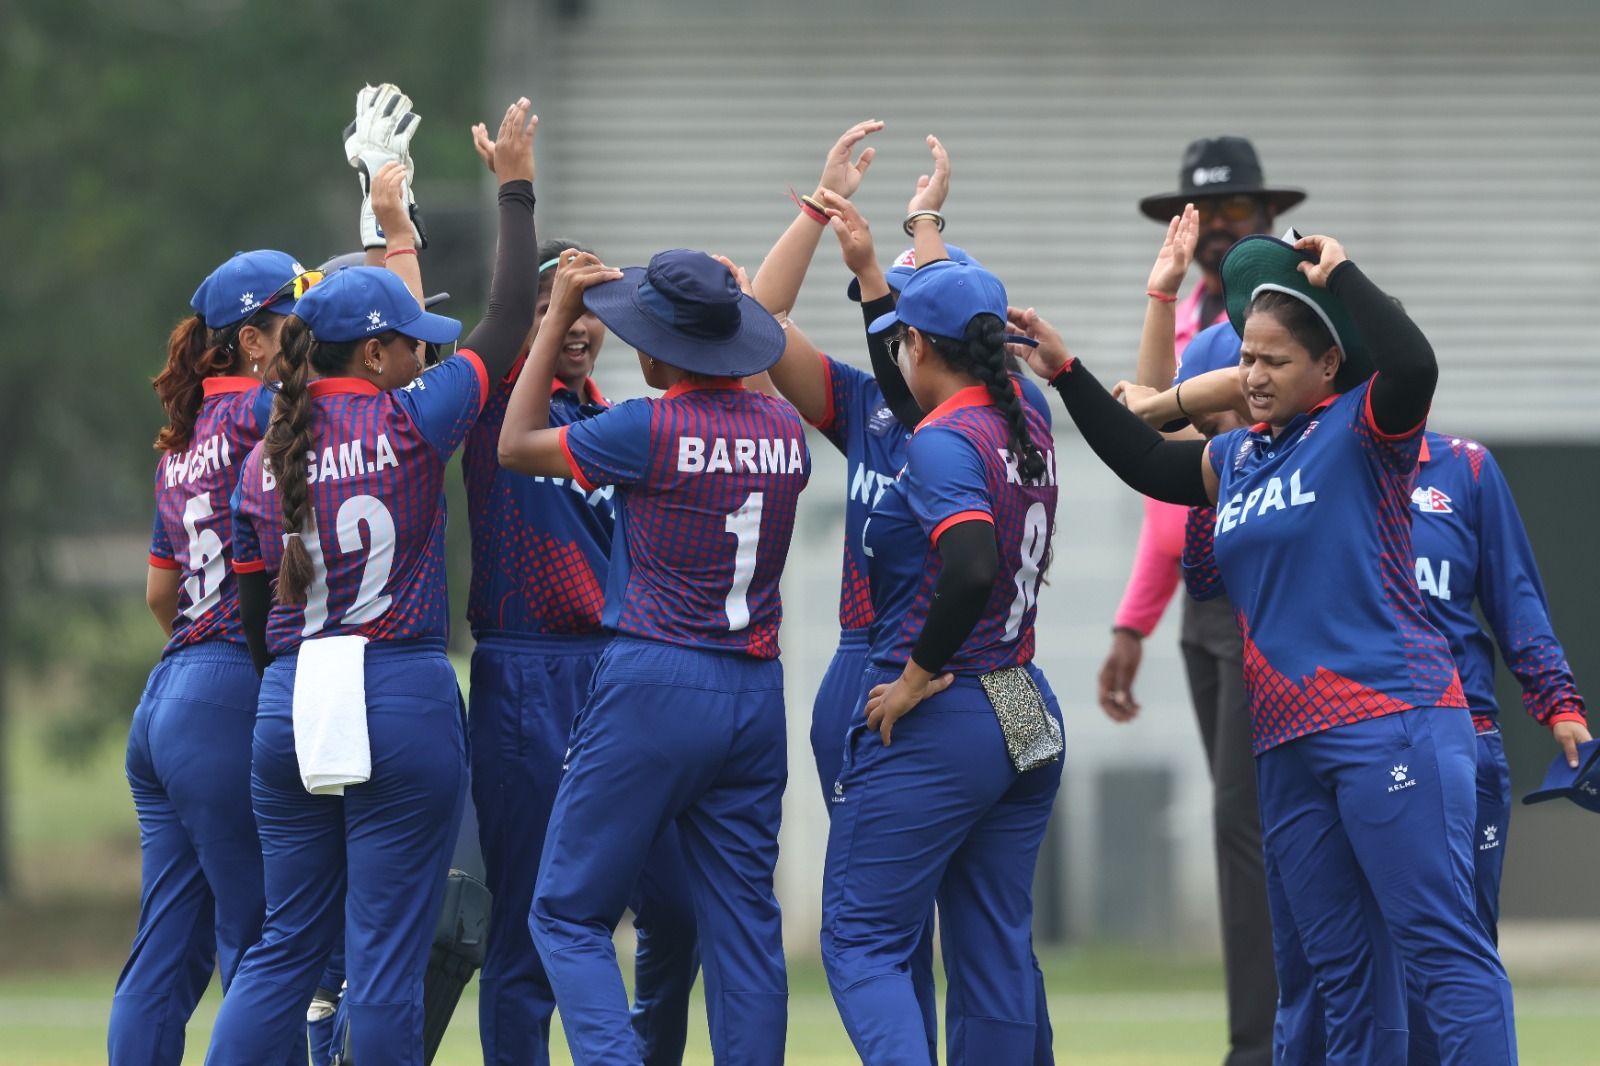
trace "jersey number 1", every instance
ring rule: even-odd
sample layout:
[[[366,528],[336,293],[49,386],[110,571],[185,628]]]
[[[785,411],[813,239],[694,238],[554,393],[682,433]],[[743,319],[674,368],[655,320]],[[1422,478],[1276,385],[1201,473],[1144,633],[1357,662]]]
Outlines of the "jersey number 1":
[[[395,528],[392,516],[381,501],[370,495],[357,495],[345,500],[339,508],[336,521],[337,542],[340,552],[346,554],[366,549],[368,553],[355,599],[336,624],[354,626],[380,618],[389,608],[392,598],[383,592],[391,571],[395,546]],[[313,580],[307,592],[302,637],[311,637],[329,624],[329,598],[328,577],[315,515],[312,511],[308,516],[303,541],[313,564]],[[367,541],[363,543],[361,529],[363,523],[367,528]]]
[[[755,570],[764,497],[763,492],[753,492],[740,507],[726,516],[725,531],[734,535],[737,541],[732,583],[725,602],[725,610],[730,633],[745,629],[751,623],[747,595]]]

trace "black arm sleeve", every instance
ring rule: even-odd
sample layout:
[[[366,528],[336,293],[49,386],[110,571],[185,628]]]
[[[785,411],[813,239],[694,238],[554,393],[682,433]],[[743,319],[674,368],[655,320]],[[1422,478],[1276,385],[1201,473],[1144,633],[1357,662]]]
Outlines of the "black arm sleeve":
[[[1347,260],[1334,269],[1328,280],[1328,290],[1344,304],[1367,346],[1378,372],[1370,393],[1373,418],[1379,430],[1387,434],[1405,434],[1416,428],[1427,416],[1439,375],[1436,357],[1426,337],[1403,309],[1361,272],[1355,264]]]
[[[1118,477],[1141,494],[1167,502],[1192,506],[1211,506],[1201,466],[1206,445],[1204,441],[1169,441],[1110,396],[1080,361],[1051,382],[1065,401],[1068,412],[1093,451]]]
[[[867,341],[869,355],[873,372],[886,403],[895,416],[907,429],[914,430],[924,415],[911,393],[898,367],[890,354],[885,334],[873,335],[869,328],[877,318],[894,310],[896,298],[892,294],[861,304],[865,324],[868,328]]]
[[[937,673],[962,645],[978,622],[992,590],[998,571],[998,555],[994,525],[980,520],[970,520],[953,525],[941,535],[938,545],[942,569],[935,586],[925,625],[912,650],[911,657],[916,664],[932,673]]]
[[[459,347],[476,352],[484,363],[491,382],[504,377],[521,351],[533,323],[537,289],[537,240],[533,218],[535,200],[531,182],[511,181],[500,185],[498,196],[498,245],[487,310],[484,317]]]
[[[269,578],[264,571],[236,574],[240,619],[247,645],[258,673],[263,673],[266,667],[274,658],[267,650],[266,631],[272,599]]]

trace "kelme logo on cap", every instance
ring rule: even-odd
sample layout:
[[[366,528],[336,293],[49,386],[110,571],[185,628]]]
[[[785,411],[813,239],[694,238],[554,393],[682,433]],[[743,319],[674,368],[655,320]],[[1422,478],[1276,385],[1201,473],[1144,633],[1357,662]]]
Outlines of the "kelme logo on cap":
[[[1231,166],[1215,166],[1213,167],[1197,167],[1193,173],[1193,183],[1197,186],[1225,183],[1231,180]]]

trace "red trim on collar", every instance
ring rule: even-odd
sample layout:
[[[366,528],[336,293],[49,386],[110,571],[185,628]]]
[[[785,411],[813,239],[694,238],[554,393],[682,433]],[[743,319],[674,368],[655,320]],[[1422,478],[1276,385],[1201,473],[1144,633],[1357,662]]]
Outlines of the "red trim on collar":
[[[584,379],[582,401],[602,406],[610,406],[608,401],[603,395],[592,377]],[[551,398],[563,391],[572,391],[569,387],[562,383],[560,379],[552,377],[551,386]]]
[[[248,391],[263,384],[260,380],[245,376],[216,376],[203,379],[202,385],[204,397],[243,392]]]
[[[1337,394],[1323,400],[1306,411],[1301,413],[1308,417],[1315,417],[1333,405],[1341,394]],[[1253,424],[1250,428],[1253,433],[1271,433],[1274,429],[1269,423],[1262,422]]]
[[[314,398],[330,395],[342,394],[365,395],[378,395],[381,391],[372,382],[365,379],[349,377],[328,377],[314,380],[308,384],[308,392]]]
[[[1418,459],[1419,464],[1430,461],[1431,455],[1429,446],[1425,435],[1420,443],[1420,447]]]
[[[986,386],[974,385],[960,389],[931,411],[918,423],[918,430],[945,416],[963,408],[993,405],[993,400]]]
[[[742,379],[719,377],[706,380],[683,379],[663,393],[662,399],[669,400],[691,392],[717,390],[744,390],[745,386]]]

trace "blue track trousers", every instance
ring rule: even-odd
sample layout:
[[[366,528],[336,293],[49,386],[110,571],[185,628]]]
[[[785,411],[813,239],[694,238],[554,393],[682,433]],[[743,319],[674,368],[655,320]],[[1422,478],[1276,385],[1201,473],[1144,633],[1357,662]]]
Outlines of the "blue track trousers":
[[[1061,776],[1061,761],[1019,776],[1011,765],[994,712],[976,677],[961,676],[948,690],[925,701],[897,723],[888,748],[859,716],[849,735],[833,805],[823,890],[822,955],[833,995],[855,1047],[867,1066],[923,1066],[928,1060],[925,1027],[910,967],[928,915],[937,898],[946,971],[951,976],[947,1020],[947,1060],[953,1065],[1035,1062],[1037,974],[1031,951],[1032,883],[1036,863]],[[893,680],[899,671],[868,669],[858,708],[873,685]],[[1041,673],[1031,671],[1057,720],[1060,710]]]
[[[1478,917],[1491,940],[1497,940],[1499,897],[1512,803],[1509,769],[1498,730],[1477,735],[1477,813],[1474,837],[1474,902]],[[1282,994],[1276,1029],[1277,1061],[1295,1066],[1323,1066],[1326,1032],[1321,1000],[1297,939],[1278,946],[1279,975],[1290,977],[1290,983]],[[1409,1039],[1407,1066],[1438,1066],[1441,1062],[1438,1040],[1428,1019],[1423,987],[1418,980],[1407,981]],[[1387,927],[1381,927],[1375,956],[1379,961],[1379,971],[1391,989],[1403,968],[1402,960],[1391,952]],[[1273,900],[1274,913],[1287,913],[1287,901],[1279,897]]]
[[[259,938],[265,908],[261,853],[250,803],[250,762],[259,680],[246,647],[220,641],[188,646],[162,659],[152,672],[131,724],[125,768],[140,824],[142,872],[141,905],[137,935],[116,987],[109,1024],[108,1053],[112,1066],[175,1066],[183,1059],[186,1023],[208,985],[215,963],[226,991],[246,949]]]
[[[752,1066],[782,1063],[786,1036],[787,996],[780,914],[772,886],[787,761],[781,663],[617,636],[602,655],[589,699],[574,728],[569,759],[555,798],[529,920],[533,940],[554,989],[568,1043],[579,1066],[643,1063],[642,1045],[632,1023],[611,936],[658,839],[675,821],[687,866],[698,932],[710,1034],[716,1062]]]
[[[296,661],[288,655],[270,665],[263,680],[254,741],[252,796],[264,856],[267,915],[261,941],[249,949],[220,1010],[206,1062],[218,1066],[278,1062],[304,1033],[306,1008],[344,926],[351,1044],[355,1061],[393,1066],[420,1066],[423,1060],[423,981],[461,812],[466,774],[465,735],[459,692],[452,666],[436,642],[374,642],[366,647],[366,695],[372,778],[337,797],[305,792],[297,766],[291,711]]]
[[[1474,850],[1485,835],[1480,827],[1479,768],[1482,746],[1464,709],[1422,708],[1304,736],[1258,756],[1257,772],[1280,989],[1276,1062],[1380,1065],[1408,1063],[1407,996],[1421,1004],[1437,1046],[1435,1061],[1454,1066],[1504,1066],[1517,1062],[1511,989],[1490,933],[1479,914],[1482,894]]]
[[[480,1028],[485,1066],[545,1066],[549,1061],[549,1032],[556,998],[531,938],[528,919],[546,831],[576,717],[586,700],[606,636],[548,637],[484,634],[473,653],[468,723],[474,803],[479,814],[478,828],[493,904],[486,958],[480,978]],[[654,849],[630,905],[636,916],[635,1003],[632,1018],[647,1066],[669,1066],[681,1062],[685,1045],[689,998],[698,968],[693,905],[676,830],[671,828]]]

